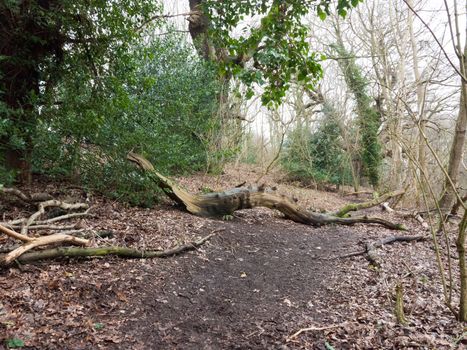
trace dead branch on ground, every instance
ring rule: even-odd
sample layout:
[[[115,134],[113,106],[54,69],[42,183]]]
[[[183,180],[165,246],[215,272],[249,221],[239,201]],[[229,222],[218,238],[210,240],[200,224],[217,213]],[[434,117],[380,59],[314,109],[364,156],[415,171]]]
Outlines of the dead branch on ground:
[[[214,232],[198,240],[173,247],[166,250],[141,250],[118,246],[88,247],[61,247],[25,253],[17,257],[16,260],[20,263],[30,263],[38,260],[51,259],[62,257],[92,257],[112,255],[125,258],[163,258],[183,253],[189,251],[194,250],[203,244],[213,236],[216,234]],[[0,255],[0,265],[10,265],[13,260],[6,258],[14,251],[4,255]],[[55,235],[43,237],[44,238],[52,237]]]
[[[69,210],[88,209],[89,205],[85,203],[76,203],[72,204],[57,200],[49,200],[44,202],[40,202],[38,206],[38,210],[29,217],[24,224],[21,229],[21,234],[27,234],[28,229],[31,224],[40,216],[45,213],[45,209],[49,207],[57,207],[65,210]],[[69,218],[70,213],[67,217]],[[50,223],[51,221],[47,222]]]
[[[399,190],[390,192],[380,196],[370,201],[365,202],[361,203],[351,203],[346,205],[342,208],[331,214],[339,217],[343,217],[351,211],[356,211],[373,207],[381,204],[388,201],[390,199],[396,197],[401,196],[406,192],[403,190]]]
[[[327,326],[319,327],[311,327],[303,328],[299,330],[293,334],[286,338],[286,342],[290,342],[291,341],[295,338],[299,336],[301,334],[305,332],[312,331],[318,331],[332,329],[340,327],[341,327],[346,323],[341,323],[343,324],[335,324]]]
[[[18,259],[21,255],[34,248],[41,246],[58,243],[68,243],[76,245],[81,245],[85,246],[89,244],[89,240],[76,237],[70,235],[62,234],[56,234],[52,235],[33,238],[16,232],[5,227],[0,224],[0,232],[1,232],[13,238],[20,240],[25,243],[8,253],[4,256],[0,258],[0,265],[7,265],[11,264],[14,260]]]
[[[88,215],[89,205],[85,203],[68,203],[57,200],[49,199],[45,201],[39,202],[37,211],[27,218],[23,218],[4,223],[0,223],[0,232],[14,239],[20,240],[23,244],[17,247],[6,254],[0,259],[0,265],[8,265],[19,258],[27,252],[35,248],[48,245],[59,244],[69,244],[81,246],[87,246],[91,242],[87,239],[78,237],[72,235],[75,231],[68,230],[77,228],[78,224],[60,226],[52,225],[52,223],[74,217]],[[70,213],[53,218],[40,221],[36,220],[42,215],[46,213],[46,209],[51,207],[59,208],[63,210],[76,210],[85,209],[85,212],[74,213]],[[19,190],[10,188],[1,188],[2,192],[12,194],[23,200],[33,202],[35,197],[30,196]],[[42,229],[65,231],[46,236],[32,237],[28,235],[28,230],[37,230]],[[20,232],[16,232],[15,229],[20,229]]]
[[[361,194],[367,194],[372,195],[374,192],[370,190],[361,190],[363,191],[351,192],[344,193],[344,196],[359,196]]]
[[[15,188],[11,188],[5,187],[0,186],[0,193],[9,194],[14,196],[20,199],[25,202],[33,202],[46,201],[52,199],[52,195],[45,193],[39,193],[27,194]]]
[[[382,247],[383,245],[390,244],[397,242],[402,242],[423,241],[428,239],[424,236],[392,236],[385,238],[372,242],[367,242],[365,245],[365,249],[363,250],[347,254],[336,257],[337,258],[344,258],[365,255],[365,257],[370,263],[372,265],[376,267],[382,267],[378,260],[380,260],[376,252],[376,249]]]

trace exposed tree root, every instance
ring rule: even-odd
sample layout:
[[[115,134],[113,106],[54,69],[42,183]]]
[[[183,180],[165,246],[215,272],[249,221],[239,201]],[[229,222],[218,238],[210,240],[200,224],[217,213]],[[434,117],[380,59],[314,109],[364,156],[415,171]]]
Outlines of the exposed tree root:
[[[284,214],[286,218],[303,224],[317,226],[332,224],[352,225],[358,223],[372,223],[381,225],[390,229],[399,230],[405,230],[402,225],[393,223],[383,219],[375,217],[368,217],[364,216],[344,218],[305,210],[286,197],[273,194],[272,190],[261,187],[242,187],[232,189],[222,192],[203,194],[191,194],[181,188],[174,182],[158,173],[150,162],[140,155],[130,152],[127,157],[130,161],[134,162],[149,175],[170,198],[179,204],[183,205],[187,211],[197,216],[212,217],[219,217],[230,215],[236,210],[247,209],[260,206],[278,210]]]
[[[365,255],[365,257],[370,263],[372,265],[376,267],[381,267],[378,256],[376,252],[376,249],[383,246],[387,244],[391,244],[395,242],[400,242],[423,241],[427,239],[427,238],[423,236],[393,236],[385,238],[373,242],[369,242],[365,244],[365,249],[363,250],[336,257],[339,258],[344,258]]]
[[[23,254],[15,259],[21,263],[28,263],[39,260],[59,258],[60,257],[91,257],[113,255],[125,258],[163,258],[175,255],[195,249],[203,244],[213,236],[216,233],[214,232],[196,241],[176,246],[166,250],[139,250],[125,247],[115,246],[82,248],[84,247],[60,247],[51,249],[47,249]],[[11,252],[6,255],[0,255],[1,266],[10,264],[13,261],[5,259]],[[53,236],[42,237],[47,238],[54,237]]]

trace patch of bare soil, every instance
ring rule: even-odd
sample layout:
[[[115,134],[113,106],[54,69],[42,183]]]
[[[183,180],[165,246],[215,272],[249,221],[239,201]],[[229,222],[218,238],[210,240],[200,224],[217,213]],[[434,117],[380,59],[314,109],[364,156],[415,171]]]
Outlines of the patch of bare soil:
[[[137,330],[136,339],[140,340],[141,348],[208,349],[236,349],[282,347],[286,336],[297,328],[297,324],[313,320],[317,322],[323,318],[322,311],[317,308],[321,294],[326,290],[331,274],[335,273],[333,262],[321,259],[330,253],[348,249],[355,244],[355,237],[346,228],[340,232],[334,228],[325,229],[325,238],[312,229],[295,224],[276,222],[266,224],[250,223],[238,218],[236,222],[224,224],[225,231],[202,253],[177,266],[161,279],[160,275],[147,280],[152,293],[136,292],[139,296],[134,304],[142,318],[124,323],[122,331]]]
[[[151,209],[129,208],[99,197],[91,197],[95,217],[81,219],[81,226],[93,231],[110,230],[114,236],[104,239],[94,238],[99,245],[125,245],[142,249],[165,248],[199,238],[214,231],[218,234],[196,251],[165,259],[125,260],[111,257],[88,259],[65,259],[0,269],[0,349],[6,348],[8,341],[17,338],[25,342],[24,349],[400,349],[451,349],[465,346],[465,330],[442,305],[442,292],[430,241],[389,245],[379,250],[381,269],[373,269],[363,257],[338,258],[343,255],[360,250],[365,242],[396,234],[392,231],[372,225],[309,227],[281,219],[278,214],[264,208],[237,212],[232,222],[198,218],[167,205]],[[279,192],[293,195],[310,207],[334,210],[349,200],[336,194],[295,188],[289,185],[279,184]],[[196,191],[205,186],[215,190],[234,186],[246,178],[255,178],[256,174],[246,167],[239,174],[229,172],[216,178],[201,175],[180,180],[186,187]],[[399,282],[403,285],[407,325],[398,325],[394,313],[394,288]],[[6,220],[24,215],[27,209],[19,209],[12,204],[2,203]],[[409,235],[425,234],[418,222],[405,220]],[[71,195],[82,201],[82,193],[52,188],[48,191],[57,196]],[[12,243],[9,239],[0,239],[0,249]],[[373,213],[388,218],[389,214],[373,209]],[[266,178],[266,183],[275,185],[275,178]],[[292,337],[300,328],[312,328]],[[400,223],[404,218],[393,216]]]

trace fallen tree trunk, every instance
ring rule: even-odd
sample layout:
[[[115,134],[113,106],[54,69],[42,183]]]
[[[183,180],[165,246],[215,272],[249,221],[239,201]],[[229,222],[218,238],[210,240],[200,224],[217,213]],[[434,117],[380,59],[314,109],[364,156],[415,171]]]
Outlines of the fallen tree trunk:
[[[20,263],[28,263],[39,260],[50,259],[62,257],[91,257],[111,255],[127,258],[162,258],[171,256],[195,249],[203,244],[216,233],[212,233],[196,241],[184,244],[165,250],[139,250],[125,247],[115,246],[93,247],[88,248],[82,247],[61,247],[25,253],[15,259]],[[6,255],[0,255],[0,260],[4,266],[11,264],[12,261],[7,261]]]
[[[233,214],[234,211],[242,209],[248,209],[256,207],[265,207],[278,210],[285,215],[286,218],[296,222],[308,225],[318,226],[332,224],[352,225],[358,223],[372,223],[381,225],[390,229],[399,230],[405,230],[401,224],[396,224],[380,218],[363,216],[343,218],[332,215],[325,214],[308,211],[295,204],[285,196],[276,195],[269,190],[262,186],[256,187],[243,187],[231,189],[223,192],[210,193],[206,194],[191,194],[181,188],[174,182],[158,173],[150,162],[140,155],[130,152],[126,158],[135,163],[148,174],[169,197],[179,204],[184,206],[188,212],[198,216],[209,217],[220,217]]]

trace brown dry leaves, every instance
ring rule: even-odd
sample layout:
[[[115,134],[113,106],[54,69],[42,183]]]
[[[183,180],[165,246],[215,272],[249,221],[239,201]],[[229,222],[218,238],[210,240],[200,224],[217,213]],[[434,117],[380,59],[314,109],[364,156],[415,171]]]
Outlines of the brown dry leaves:
[[[325,251],[316,246],[317,258],[327,271],[323,289],[317,295],[303,295],[303,308],[288,307],[294,314],[289,324],[275,327],[276,337],[282,344],[282,348],[325,349],[326,343],[336,349],[389,349],[412,348],[441,349],[462,348],[462,335],[465,330],[456,322],[443,304],[440,283],[431,243],[405,243],[386,246],[379,250],[383,268],[379,270],[371,269],[363,257],[328,260],[326,258],[350,252],[346,251]],[[132,329],[146,305],[137,304],[137,300],[142,300],[140,293],[147,293],[146,299],[159,303],[158,295],[152,295],[158,283],[166,282],[178,267],[190,270],[193,254],[164,260],[127,260],[112,258],[55,261],[0,270],[0,350],[6,339],[21,338],[29,348],[63,349],[106,348],[118,349],[128,343],[133,348],[150,348],[143,337],[134,336],[141,330]],[[80,224],[90,232],[104,230],[113,232],[113,237],[105,239],[94,238],[97,244],[130,246],[141,249],[164,249],[205,235],[227,223],[192,216],[166,204],[153,209],[128,208],[119,203],[96,196],[90,198],[96,218],[83,218]],[[299,188],[279,182],[281,175],[277,173],[262,179],[268,186],[278,186],[278,192],[294,197],[307,208],[334,210],[349,202],[349,197],[342,197],[337,194]],[[197,192],[207,188],[215,191],[235,186],[247,179],[256,179],[260,172],[250,166],[241,165],[237,168],[228,167],[225,174],[218,176],[201,175],[178,179],[189,191]],[[247,234],[263,234],[266,240],[271,221],[287,230],[288,225],[298,225],[280,220],[278,214],[266,209],[257,208],[235,213],[236,219],[251,226],[255,231]],[[380,227],[357,225],[351,228],[305,229],[316,235],[325,235],[332,229],[343,237],[350,234],[363,245],[367,240],[376,240],[394,233]],[[215,243],[209,242],[195,254],[208,264],[219,264],[235,252],[228,247],[222,247],[222,237]],[[409,323],[405,326],[397,325],[394,314],[394,287],[399,281],[404,287],[405,313]],[[45,191],[57,198],[71,195],[77,200],[84,200],[84,195],[78,190],[60,189],[60,184],[36,183],[36,191]],[[4,220],[26,216],[31,209],[2,203]],[[245,334],[222,333],[235,345],[237,337],[243,337],[244,342],[250,341],[253,333],[267,343],[261,330],[245,329]],[[286,338],[301,328],[312,327],[326,327],[330,325],[342,325],[338,327],[302,333],[286,344]],[[414,220],[405,222],[413,236],[424,233],[419,223]],[[226,252],[213,260],[209,253],[212,244],[220,246]],[[327,247],[339,246],[338,238],[329,239],[323,236]],[[257,271],[248,271],[246,280],[261,275],[261,265]],[[8,245],[12,241],[0,237],[0,248]],[[222,329],[228,330],[230,322],[227,318]],[[185,281],[175,280],[169,283],[184,285]],[[303,251],[289,252],[300,257]],[[310,266],[301,266],[302,270],[310,271]],[[127,332],[120,331],[125,323]],[[387,219],[395,214],[384,214]],[[355,244],[355,251],[362,248]],[[204,339],[201,331],[199,340]]]

